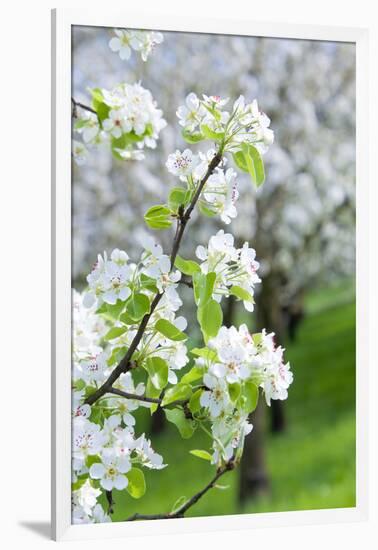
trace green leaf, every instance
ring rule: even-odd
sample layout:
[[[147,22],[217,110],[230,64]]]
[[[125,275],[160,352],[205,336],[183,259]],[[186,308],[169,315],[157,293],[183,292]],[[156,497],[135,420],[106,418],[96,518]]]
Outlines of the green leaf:
[[[208,139],[214,140],[217,141],[221,141],[224,137],[224,132],[216,132],[206,125],[201,125],[201,131],[204,136]]]
[[[92,107],[96,112],[99,119],[101,123],[109,117],[110,107],[104,103],[103,93],[100,88],[96,88],[89,90],[92,96]]]
[[[195,365],[192,369],[181,378],[180,383],[188,383],[188,384],[192,382],[202,378],[203,375],[206,368]]]
[[[96,455],[90,455],[85,458],[85,464],[88,469],[94,464],[96,463],[100,463],[102,462],[100,456]]]
[[[230,485],[227,485],[215,484],[213,487],[220,490],[225,490],[229,489]]]
[[[184,129],[182,131],[182,135],[185,141],[191,144],[193,144],[198,142],[204,139],[204,136],[200,133],[192,133]]]
[[[263,161],[261,156],[258,150],[253,145],[244,143],[242,145],[242,150],[244,154],[245,161],[250,175],[253,181],[256,185],[258,187],[264,183],[265,178],[265,174]]]
[[[92,98],[93,100],[99,102],[103,102],[104,99],[102,91],[100,88],[92,88],[94,89],[89,89],[90,94],[91,92]]]
[[[137,321],[143,318],[145,314],[147,314],[150,310],[150,302],[148,298],[145,294],[139,293],[134,293],[130,298],[127,304],[126,309],[131,318]]]
[[[189,195],[188,191],[185,189],[181,187],[174,187],[170,192],[168,198],[168,205],[170,209],[176,212],[177,212],[179,207],[181,206],[185,206],[187,203],[187,199]]]
[[[186,384],[180,384],[180,383],[168,389],[165,393],[162,403],[163,407],[168,405],[176,401],[181,401],[186,400],[190,398],[192,394],[192,389],[190,385]]]
[[[212,296],[213,291],[216,278],[216,272],[210,272],[204,275],[201,271],[197,273],[193,274],[193,287],[196,304],[200,307],[204,306],[208,302]]]
[[[158,289],[156,285],[156,280],[148,276],[141,272],[140,277],[140,283],[142,288],[145,289],[149,290],[150,292],[157,293]]]
[[[188,451],[193,455],[204,460],[211,461],[212,459],[212,457],[210,453],[204,450],[192,450]]]
[[[80,489],[86,482],[88,478],[85,476],[82,478],[78,478],[75,482],[71,484],[72,491],[76,491]]]
[[[187,498],[186,496],[182,496],[177,499],[172,507],[171,512],[172,513],[176,512],[187,500]]]
[[[144,218],[147,225],[153,229],[164,229],[169,227],[172,225],[172,221],[169,219],[171,212],[169,208],[165,205],[157,205],[152,207],[145,213]]]
[[[155,329],[160,333],[169,339],[175,341],[182,341],[187,339],[186,334],[181,331],[174,325],[169,321],[165,319],[159,319],[155,325]]]
[[[156,389],[161,390],[167,385],[168,381],[168,366],[166,362],[162,358],[158,357],[152,357],[147,359],[145,367],[149,375],[151,381],[153,385]]]
[[[117,347],[113,348],[112,352],[107,362],[109,366],[111,366],[115,364],[118,364],[125,355],[127,351],[128,348],[124,347]]]
[[[100,314],[105,318],[111,321],[118,320],[119,317],[122,311],[124,310],[125,306],[125,302],[121,301],[122,300],[117,300],[116,304],[111,304],[103,303],[100,308],[97,309],[95,313]]]
[[[175,267],[180,270],[183,274],[190,276],[201,271],[198,263],[194,261],[190,260],[186,260],[177,255],[175,261]]]
[[[113,327],[108,331],[104,337],[104,339],[108,341],[117,338],[126,332],[128,329],[128,328],[124,326],[122,327]]]
[[[216,209],[212,209],[202,201],[199,201],[198,204],[199,211],[204,215],[208,217],[213,217],[218,213]]]
[[[144,476],[143,471],[138,468],[133,467],[125,474],[128,479],[128,484],[126,488],[129,493],[133,498],[138,499],[142,497],[145,493],[146,489],[145,477]]]
[[[80,391],[84,389],[86,385],[85,381],[82,379],[75,380],[74,387],[75,391]]]
[[[206,343],[211,338],[216,336],[222,324],[223,316],[222,310],[220,304],[211,298],[203,307],[199,307],[197,311],[197,317],[200,324],[203,335]]]
[[[252,339],[255,346],[257,346],[261,344],[262,340],[262,333],[255,333],[252,335]]]
[[[86,126],[87,126],[88,122],[86,119],[79,119],[79,120],[75,122],[74,127],[76,129],[80,129]]]
[[[119,320],[123,323],[127,325],[130,325],[135,324],[136,321],[126,312],[125,312],[120,315]]]
[[[196,356],[204,358],[205,360],[212,361],[217,361],[218,359],[216,351],[206,347],[202,347],[204,348],[194,348],[189,352]]]
[[[233,158],[236,165],[239,169],[247,173],[248,173],[248,168],[245,157],[243,151],[238,151],[234,153],[233,154]]]
[[[186,418],[183,410],[179,409],[172,409],[170,410],[168,409],[164,411],[167,419],[171,423],[175,424],[179,431],[182,438],[185,439],[189,439],[193,434],[196,428],[196,423],[192,420]]]
[[[231,401],[235,403],[238,399],[241,393],[241,385],[238,383],[233,383],[228,385],[228,388]]]
[[[254,302],[253,296],[246,290],[244,288],[235,285],[231,287],[229,292],[233,295],[241,300],[246,301]]]
[[[188,405],[190,410],[193,414],[197,412],[201,409],[201,405],[200,400],[201,396],[205,389],[201,388],[194,392],[189,401],[189,405]]]
[[[242,396],[244,396],[244,402],[242,406],[245,413],[249,413],[255,410],[258,402],[259,390],[257,386],[252,381],[248,381],[244,383],[242,392]]]

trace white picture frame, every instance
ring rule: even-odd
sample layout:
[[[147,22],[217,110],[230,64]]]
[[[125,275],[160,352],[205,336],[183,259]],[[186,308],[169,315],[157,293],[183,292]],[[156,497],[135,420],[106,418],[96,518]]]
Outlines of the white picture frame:
[[[368,177],[368,116],[367,112],[368,78],[367,71],[368,33],[366,29],[271,23],[258,23],[246,20],[223,20],[188,17],[158,17],[125,9],[121,11],[104,8],[100,10],[53,10],[52,15],[52,270],[52,535],[55,540],[77,540],[174,533],[189,533],[216,530],[247,529],[270,526],[315,524],[365,520],[368,513],[368,341],[367,313],[368,307],[368,208],[369,200]],[[351,508],[275,513],[251,514],[149,521],[79,525],[71,525],[71,29],[72,25],[139,28],[160,30],[334,41],[356,43],[357,119],[356,131],[357,217],[356,227],[357,247],[357,316],[356,441],[357,464],[356,477],[356,508]]]

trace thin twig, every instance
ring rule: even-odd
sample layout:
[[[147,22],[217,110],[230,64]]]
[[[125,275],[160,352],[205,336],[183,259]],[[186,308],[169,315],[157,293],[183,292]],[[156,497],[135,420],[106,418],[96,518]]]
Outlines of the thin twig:
[[[126,392],[123,391],[113,387],[109,389],[109,393],[128,399],[138,400],[144,402],[157,404],[161,404],[162,403],[162,399],[158,398],[146,397],[148,396],[134,394]]]
[[[184,285],[190,288],[193,288],[193,283],[191,279],[191,278],[183,276],[179,281],[179,283]]]
[[[92,113],[98,116],[96,110],[95,110],[89,106],[77,101],[72,97],[71,96],[71,100],[73,105],[72,117],[77,118],[77,107]]]
[[[185,416],[188,418],[192,418],[191,412],[188,407],[189,399],[182,400],[176,400],[165,405],[161,404],[163,403],[164,391],[162,392],[160,397],[156,398],[148,397],[144,395],[140,395],[126,392],[117,388],[111,387],[108,391],[108,393],[122,397],[126,399],[130,399],[148,403],[157,404],[163,408],[168,407],[175,407],[180,406],[183,408]]]
[[[200,500],[200,498],[208,492],[216,484],[217,480],[227,472],[233,470],[235,466],[234,460],[232,457],[222,468],[218,469],[215,475],[212,479],[203,489],[196,493],[180,507],[176,511],[168,513],[162,514],[155,514],[149,515],[135,513],[124,521],[148,520],[167,519],[182,518],[189,509]]]

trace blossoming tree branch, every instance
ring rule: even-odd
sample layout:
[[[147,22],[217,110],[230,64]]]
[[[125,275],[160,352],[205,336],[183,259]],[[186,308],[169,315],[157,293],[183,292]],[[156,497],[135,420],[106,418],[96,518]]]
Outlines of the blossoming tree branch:
[[[144,433],[139,435],[134,413],[139,407],[149,408],[151,415],[159,408],[164,410],[167,420],[177,426],[177,437],[191,438],[197,429],[203,430],[209,438],[208,448],[189,451],[197,458],[208,461],[215,470],[207,485],[188,499],[179,499],[172,509],[151,515],[125,515],[124,520],[155,519],[182,517],[206,492],[215,487],[220,477],[237,466],[242,456],[244,439],[252,430],[248,415],[256,408],[261,387],[268,405],[272,399],[285,399],[293,377],[288,363],[284,363],[283,350],[265,330],[252,335],[246,325],[226,327],[222,325],[221,301],[232,296],[242,301],[246,310],[252,313],[254,306],[254,288],[260,281],[254,249],[246,243],[240,248],[235,248],[233,235],[220,230],[195,250],[196,261],[179,256],[180,246],[188,229],[194,209],[202,216],[218,216],[227,225],[237,216],[236,204],[238,197],[235,169],[226,166],[228,155],[237,169],[248,173],[257,187],[265,180],[262,156],[273,141],[269,118],[259,111],[257,102],[247,103],[241,95],[227,111],[228,100],[213,96],[200,98],[191,92],[177,112],[183,138],[190,144],[211,141],[213,147],[195,154],[189,148],[170,154],[165,166],[178,182],[169,192],[166,203],[148,208],[144,220],[151,230],[174,230],[171,248],[166,254],[154,236],[147,237],[139,259],[133,263],[126,251],[117,249],[99,256],[87,278],[88,288],[81,294],[73,290],[73,499],[73,522],[80,523],[111,521],[114,504],[112,490],[126,491],[136,499],[144,496],[146,485],[143,470],[168,468]],[[122,84],[110,91],[98,88],[92,91],[92,105],[87,107],[73,100],[76,131],[83,137],[82,147],[108,142],[113,154],[120,159],[140,159],[144,146],[153,147],[165,122],[150,93],[139,84]],[[181,283],[192,288],[204,345],[188,349],[185,317],[177,314],[182,304],[179,291]],[[141,48],[131,31],[117,31],[109,46],[124,59]],[[73,154],[80,165],[85,157],[74,141]],[[140,43],[161,42],[163,36],[147,35]]]

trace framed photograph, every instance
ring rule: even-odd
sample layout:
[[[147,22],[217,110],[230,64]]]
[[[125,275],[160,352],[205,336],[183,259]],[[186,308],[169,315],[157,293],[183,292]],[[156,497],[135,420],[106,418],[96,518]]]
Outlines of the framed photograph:
[[[52,12],[53,162],[52,461],[53,535],[56,541],[123,536],[362,520],[367,516],[367,314],[368,214],[367,149],[367,30],[155,16],[104,9],[95,13],[77,10]]]

